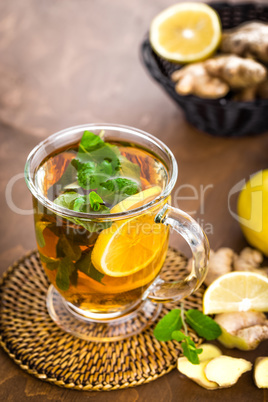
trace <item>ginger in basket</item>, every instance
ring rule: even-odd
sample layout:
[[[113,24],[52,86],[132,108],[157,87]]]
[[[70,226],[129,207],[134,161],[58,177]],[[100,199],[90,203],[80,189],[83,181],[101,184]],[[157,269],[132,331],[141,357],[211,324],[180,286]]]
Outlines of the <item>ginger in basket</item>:
[[[182,95],[188,95],[190,94],[198,96],[202,98],[210,98],[212,99],[224,97],[230,90],[239,90],[254,86],[254,87],[265,81],[267,75],[267,71],[265,67],[259,63],[250,59],[246,59],[233,55],[222,55],[220,56],[214,57],[198,63],[187,65],[174,72],[171,77],[176,84],[175,88],[177,92]]]

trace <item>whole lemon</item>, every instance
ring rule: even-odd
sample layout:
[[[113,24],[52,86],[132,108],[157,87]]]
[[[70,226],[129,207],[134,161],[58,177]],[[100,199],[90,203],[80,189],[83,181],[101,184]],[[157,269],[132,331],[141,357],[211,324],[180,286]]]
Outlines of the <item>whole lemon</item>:
[[[268,169],[257,172],[257,173],[252,176],[242,189],[239,195],[237,209],[238,210],[239,222],[243,232],[249,244],[260,250],[268,257]]]

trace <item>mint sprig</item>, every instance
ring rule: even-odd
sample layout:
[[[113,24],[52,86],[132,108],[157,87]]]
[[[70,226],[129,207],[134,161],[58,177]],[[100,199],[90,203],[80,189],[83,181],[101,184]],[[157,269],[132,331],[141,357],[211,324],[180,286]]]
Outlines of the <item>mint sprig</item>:
[[[81,139],[76,157],[72,160],[71,164],[77,171],[77,181],[72,184],[75,186],[79,185],[83,191],[85,190],[94,191],[101,196],[105,204],[112,204],[117,203],[130,195],[136,194],[141,189],[140,176],[140,170],[139,166],[133,163],[123,156],[116,145],[112,145],[103,141],[101,137],[86,130]]]
[[[208,340],[212,340],[218,338],[221,333],[221,328],[214,320],[197,310],[192,309],[184,311],[183,302],[181,305],[181,309],[176,309],[172,310],[168,313],[159,321],[154,330],[154,335],[158,341],[166,341],[175,340],[180,343],[185,357],[193,364],[199,364],[199,359],[198,355],[202,352],[202,349],[198,348],[188,334],[187,324],[200,336]],[[183,327],[184,332],[180,331]]]

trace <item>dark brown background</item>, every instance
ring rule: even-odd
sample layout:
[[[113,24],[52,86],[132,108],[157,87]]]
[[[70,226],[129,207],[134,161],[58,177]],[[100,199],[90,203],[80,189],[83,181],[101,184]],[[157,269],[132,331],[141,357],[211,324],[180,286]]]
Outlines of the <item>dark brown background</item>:
[[[246,244],[238,224],[228,211],[228,195],[231,188],[238,182],[258,170],[268,166],[268,132],[255,138],[232,139],[214,138],[190,126],[184,119],[182,111],[150,80],[140,62],[138,49],[151,20],[160,11],[174,2],[170,0],[112,0],[1,0],[0,5],[0,142],[1,237],[0,260],[2,273],[15,260],[35,246],[32,217],[12,211],[6,202],[5,191],[8,182],[17,174],[20,178],[13,187],[12,198],[17,207],[24,210],[31,208],[31,198],[22,177],[25,160],[30,150],[40,141],[52,133],[72,125],[96,122],[105,122],[125,124],[145,130],[160,138],[172,149],[179,164],[179,177],[176,188],[180,197],[184,196],[189,198],[179,202],[179,206],[189,212],[202,223],[205,222],[211,247],[229,246],[238,251]],[[149,384],[132,389],[107,393],[83,393],[59,388],[36,379],[23,371],[0,349],[0,401],[82,401],[86,400],[111,401],[215,401],[225,401],[232,398],[238,401],[264,401],[268,399],[268,390],[259,390],[254,386],[251,373],[246,373],[233,388],[216,391],[206,391],[174,370],[169,374]],[[267,355],[268,345],[266,341],[254,352],[243,353],[228,351],[232,356],[243,356],[254,362],[256,356]],[[184,250],[185,246],[176,236],[172,236],[172,245]],[[193,189],[179,187],[186,184],[194,186],[198,194],[197,199],[188,199],[194,196]],[[202,201],[200,194],[201,187],[209,186]],[[236,196],[231,201],[235,212]]]

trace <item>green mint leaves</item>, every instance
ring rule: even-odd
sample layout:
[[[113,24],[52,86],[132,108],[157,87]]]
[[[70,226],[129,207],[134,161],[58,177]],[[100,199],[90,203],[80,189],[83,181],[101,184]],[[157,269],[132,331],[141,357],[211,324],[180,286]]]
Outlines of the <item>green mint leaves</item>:
[[[168,341],[173,339],[172,337],[172,333],[177,330],[180,330],[182,326],[181,314],[181,310],[179,309],[176,309],[172,310],[163,317],[156,326],[154,330],[154,335],[158,341]]]
[[[47,269],[52,271],[56,270],[56,284],[59,289],[63,291],[67,291],[71,284],[75,286],[77,285],[78,271],[82,272],[92,279],[100,283],[105,275],[96,270],[91,261],[91,250],[87,250],[82,253],[80,247],[75,244],[72,245],[65,235],[60,235],[56,248],[57,254],[57,258],[50,258],[39,252],[40,259],[45,265]]]
[[[198,364],[200,363],[198,355],[199,354],[203,351],[199,348],[197,349],[194,342],[191,340],[189,336],[185,338],[185,339],[181,344],[183,351],[185,357],[193,364]]]
[[[78,150],[71,162],[58,182],[53,187],[51,191],[55,190],[58,195],[54,203],[60,206],[76,212],[106,214],[110,213],[110,207],[126,198],[139,192],[141,187],[140,176],[140,167],[130,161],[124,156],[120,152],[118,147],[104,142],[101,137],[86,130],[81,139]],[[106,228],[110,226],[111,222],[102,222],[101,224],[91,221],[69,217],[68,220],[83,227],[90,232],[98,231]],[[42,227],[37,231],[40,248],[44,241],[42,235]],[[62,184],[62,192],[58,193],[58,187]]]
[[[101,208],[102,207],[101,204],[103,204],[103,201],[100,196],[93,191],[89,194],[89,200],[91,208],[96,212],[98,212]]]
[[[218,338],[221,334],[221,330],[219,326],[213,319],[197,310],[191,309],[185,313],[185,318],[186,322],[199,336],[204,338],[207,340],[213,340]]]
[[[93,191],[87,195],[83,196],[74,191],[69,191],[71,192],[66,192],[62,194],[54,200],[54,203],[58,205],[74,211],[92,213],[96,212],[101,213],[110,213],[110,210],[104,205],[104,201],[102,199],[98,194]]]
[[[108,162],[110,164],[113,171],[118,171],[120,167],[120,163],[119,158],[120,153],[117,147],[108,143],[106,143],[97,135],[89,131],[85,131],[81,139],[79,146],[78,152],[76,158],[80,163],[95,162],[93,163],[99,164],[104,161]]]
[[[136,194],[140,189],[141,185],[140,180],[140,170],[139,166],[134,164],[125,158],[120,152],[117,146],[106,143],[98,136],[86,130],[82,137],[76,156],[71,163],[73,167],[77,170],[77,182],[73,182],[74,189],[79,184],[82,190],[94,191],[102,198],[104,203],[111,205],[122,200],[130,195]]]
[[[218,324],[214,320],[197,310],[191,309],[185,312],[184,313],[183,304],[181,309],[176,309],[172,310],[168,313],[159,321],[154,330],[154,335],[158,341],[166,341],[175,340],[181,343],[183,353],[192,364],[199,364],[199,359],[198,354],[202,353],[202,349],[196,348],[195,344],[188,335],[188,331],[186,323],[201,337],[205,338],[207,340],[212,340],[217,338],[221,335],[221,330]],[[184,332],[180,331],[183,326]]]
[[[57,270],[56,279],[56,284],[58,288],[64,291],[68,291],[70,284],[70,279],[72,274],[75,270],[75,267],[73,262],[68,257],[64,257],[64,258],[60,260]]]
[[[94,266],[91,261],[91,253],[87,254],[82,255],[80,259],[75,263],[75,267],[80,271],[87,275],[89,277],[100,283],[101,283],[101,281],[104,276],[104,274],[100,273]]]
[[[104,142],[101,137],[86,130],[82,137],[76,154],[57,183],[49,189],[49,193],[58,195],[54,202],[58,205],[77,212],[94,213],[109,213],[110,209],[107,205],[111,206],[130,196],[139,192],[141,188],[140,175],[140,167],[128,160],[125,156],[121,155],[119,148],[115,145]],[[93,191],[96,202],[88,198]],[[81,224],[70,217],[69,220]],[[40,241],[42,244],[42,236],[39,236]],[[98,201],[95,196],[99,197]],[[88,225],[81,225],[85,227]]]

